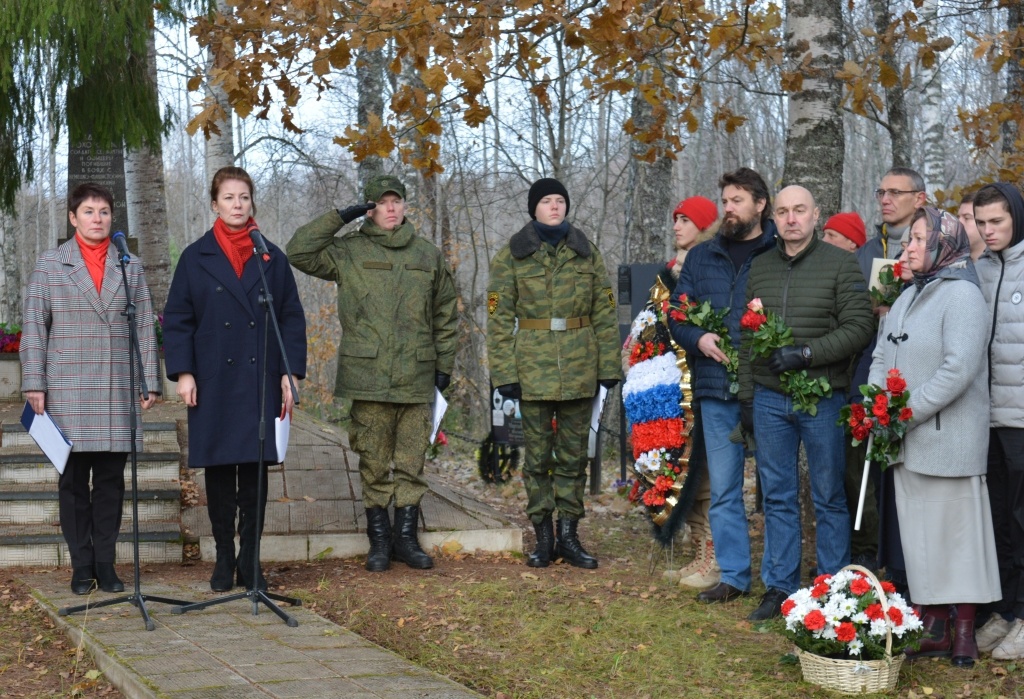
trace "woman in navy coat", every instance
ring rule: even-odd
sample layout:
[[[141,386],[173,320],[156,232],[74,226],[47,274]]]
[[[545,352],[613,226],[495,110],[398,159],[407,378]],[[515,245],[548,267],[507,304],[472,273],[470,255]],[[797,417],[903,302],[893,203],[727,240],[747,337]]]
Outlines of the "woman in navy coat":
[[[294,278],[285,253],[268,241],[269,255],[254,256],[250,231],[256,227],[253,182],[243,168],[224,167],[215,174],[211,187],[211,206],[217,218],[212,229],[183,251],[175,270],[164,315],[164,345],[167,377],[178,382],[177,392],[188,407],[189,446],[188,459],[191,468],[205,468],[207,506],[218,553],[210,583],[214,591],[230,591],[236,567],[234,540],[236,509],[240,539],[236,582],[251,589],[256,539],[262,527],[266,501],[266,469],[258,469],[260,406],[266,315],[260,299],[264,292],[257,264],[263,265],[294,380],[305,376],[306,352],[305,319]],[[274,418],[292,410],[294,402],[280,349],[271,328],[266,347],[268,357],[265,400],[262,408],[267,427],[263,463],[279,463],[274,436]],[[263,478],[263,501],[257,503],[257,476]],[[261,571],[256,582],[261,590],[267,587]]]

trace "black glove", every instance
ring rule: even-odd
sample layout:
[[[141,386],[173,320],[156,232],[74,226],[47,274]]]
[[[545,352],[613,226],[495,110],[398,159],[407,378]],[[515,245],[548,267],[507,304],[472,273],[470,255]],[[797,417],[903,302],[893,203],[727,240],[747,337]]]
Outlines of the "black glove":
[[[438,391],[444,392],[451,383],[451,375],[439,371],[435,371],[435,385]]]
[[[503,397],[515,400],[519,400],[522,396],[521,387],[520,383],[513,383],[511,384],[507,384],[496,387],[496,389],[499,393]]]
[[[347,224],[364,215],[369,211],[376,207],[376,203],[370,202],[363,204],[359,204],[343,209],[338,209],[337,211],[343,222],[343,224]]]
[[[740,401],[740,423],[744,431],[745,431],[749,434],[753,434],[753,420],[754,416],[753,411],[753,400]]]
[[[810,362],[805,355],[806,344],[802,346],[790,346],[782,347],[774,351],[769,358],[768,369],[773,373],[777,375],[786,371],[803,369],[809,366]]]
[[[605,388],[610,391],[619,383],[619,379],[600,379],[597,383]]]

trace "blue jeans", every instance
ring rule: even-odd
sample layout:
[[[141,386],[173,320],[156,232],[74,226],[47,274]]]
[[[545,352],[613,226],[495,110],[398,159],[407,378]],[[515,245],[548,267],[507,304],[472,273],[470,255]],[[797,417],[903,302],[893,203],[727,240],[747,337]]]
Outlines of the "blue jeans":
[[[731,442],[728,436],[740,422],[739,401],[702,398],[700,404],[706,448],[711,497],[709,516],[716,557],[721,570],[721,581],[748,592],[751,585],[751,560],[748,524],[743,499],[744,450],[742,445]]]
[[[845,456],[843,429],[835,424],[846,397],[837,393],[818,402],[816,417],[795,410],[790,399],[784,394],[755,385],[754,402],[754,434],[758,449],[758,469],[761,480],[765,523],[765,543],[761,574],[765,586],[791,594],[800,587],[800,572],[802,535],[798,494],[798,448],[802,440],[808,458],[812,499],[815,509],[818,574],[835,573],[850,562],[850,524],[844,488]]]

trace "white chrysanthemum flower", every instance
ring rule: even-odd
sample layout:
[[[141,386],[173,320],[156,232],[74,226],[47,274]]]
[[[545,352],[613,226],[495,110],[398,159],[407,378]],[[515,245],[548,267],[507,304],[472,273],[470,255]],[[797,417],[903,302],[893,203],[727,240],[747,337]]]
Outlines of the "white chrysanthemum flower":
[[[636,364],[631,369],[622,390],[624,397],[662,385],[676,385],[680,382],[682,375],[680,370],[676,363],[675,353],[670,352]]]
[[[802,588],[788,597],[798,606],[805,605],[814,601],[814,599],[811,595],[810,589],[806,588]]]
[[[864,645],[859,637],[855,637],[853,640],[848,643],[847,647],[847,651],[852,655],[860,655]]]
[[[883,619],[872,620],[868,628],[868,634],[873,637],[885,637],[889,628],[889,624],[887,620],[883,618]]]
[[[829,640],[836,640],[837,636],[837,627],[835,624],[829,623],[822,629],[819,637]]]
[[[852,597],[844,595],[838,595],[837,598],[838,606],[843,616],[852,616],[857,613],[858,601]]]
[[[851,616],[851,621],[858,626],[863,625],[869,623],[869,619],[865,612],[859,612]]]
[[[637,315],[632,324],[630,334],[635,338],[639,338],[639,337],[643,330],[654,325],[658,321],[656,316],[651,310],[645,310]]]
[[[643,453],[635,460],[635,468],[639,473],[648,472],[654,472],[658,471],[662,468],[665,450],[663,449],[655,449]]]

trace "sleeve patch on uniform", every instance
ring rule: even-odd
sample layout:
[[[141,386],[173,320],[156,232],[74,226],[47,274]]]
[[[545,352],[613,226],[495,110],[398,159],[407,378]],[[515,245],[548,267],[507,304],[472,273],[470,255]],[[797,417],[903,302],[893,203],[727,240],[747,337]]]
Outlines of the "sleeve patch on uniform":
[[[613,310],[616,308],[616,304],[614,295],[613,291],[611,287],[606,287],[606,292],[608,300],[610,306]]]
[[[499,296],[498,292],[489,292],[488,297],[488,315],[493,316],[497,309],[499,301]]]

